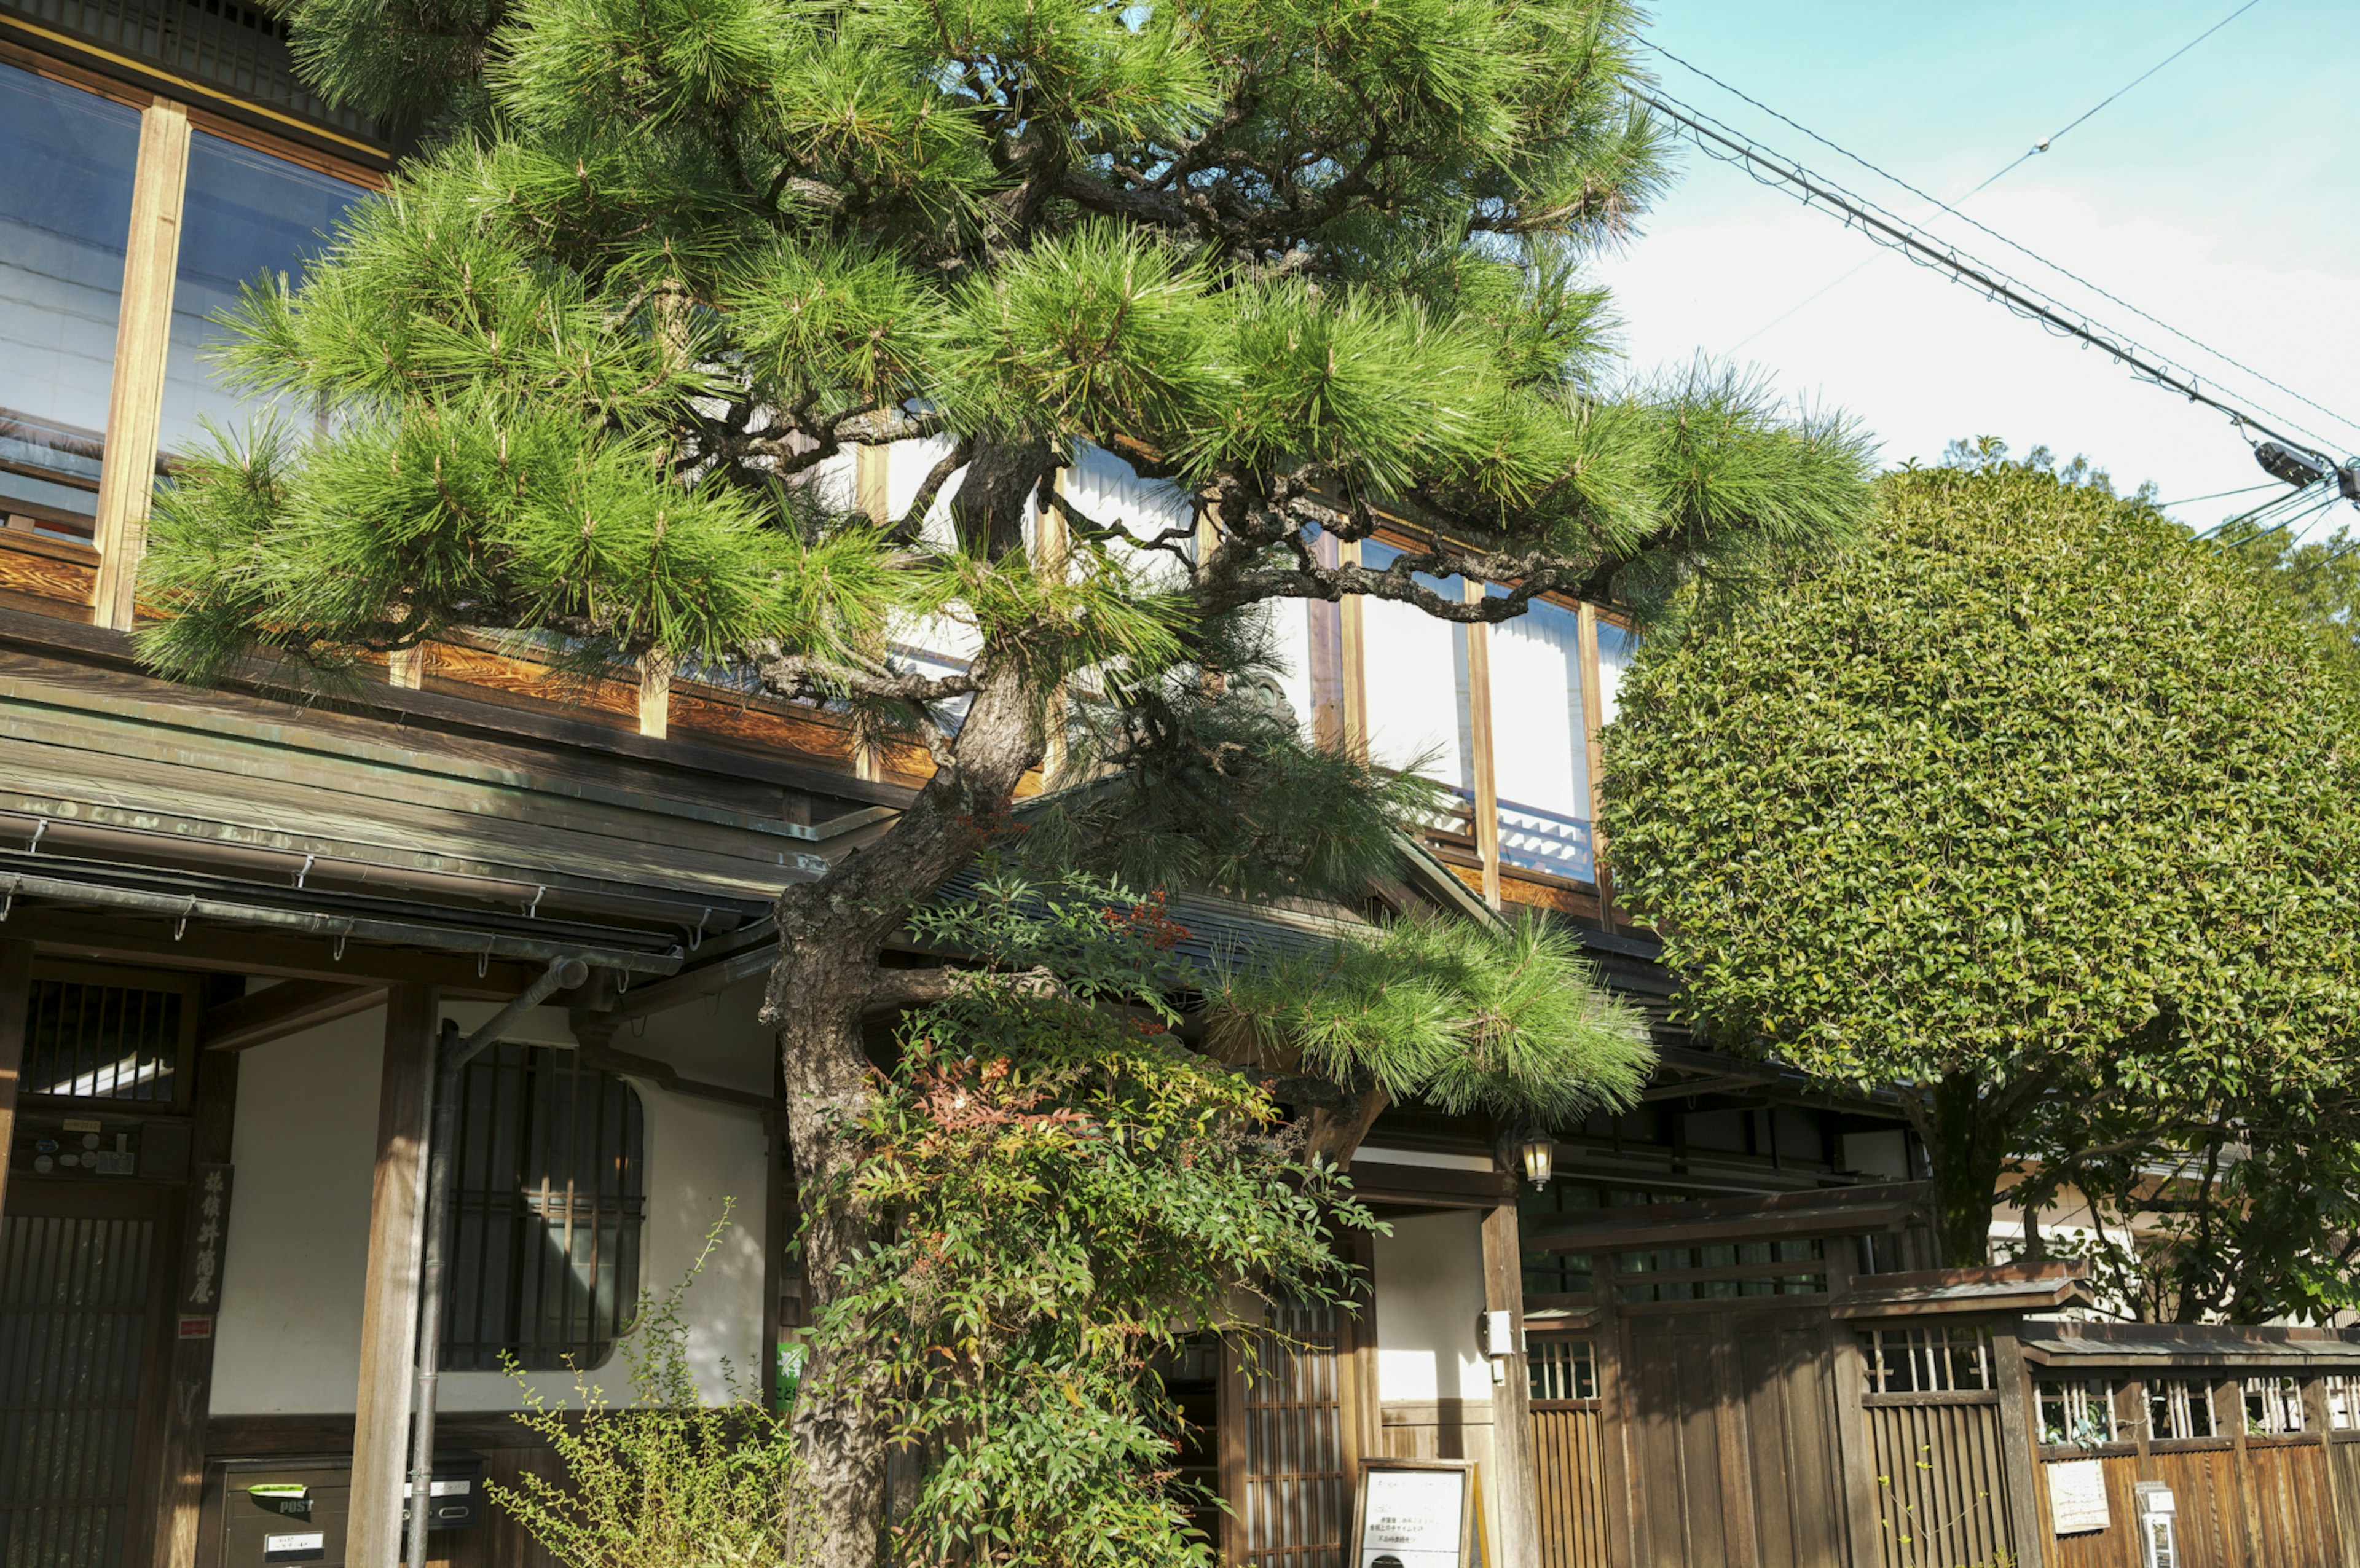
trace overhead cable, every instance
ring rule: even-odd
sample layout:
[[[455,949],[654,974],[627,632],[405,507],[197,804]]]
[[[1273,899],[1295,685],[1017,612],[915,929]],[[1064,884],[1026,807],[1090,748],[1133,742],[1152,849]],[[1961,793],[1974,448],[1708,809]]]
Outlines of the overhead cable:
[[[2167,67],[2261,2],[2258,0],[2248,0],[2198,36],[2062,127],[2035,143],[2029,149],[1966,194],[1972,197],[2032,158],[2048,152],[2053,143]]]
[[[2111,329],[2097,330],[2087,316],[2041,290],[1928,234],[1900,216],[1778,154],[1659,89],[1633,95],[1684,127],[1706,154],[1744,169],[1761,182],[1786,184],[1840,213],[1872,240],[1972,286],[2027,319],[2103,351],[2135,374],[2227,416],[2241,430],[2249,429],[2289,445],[2324,450],[2335,444],[2272,410],[2268,419],[2304,436],[2300,441],[2245,408],[2205,390],[2197,373]]]
[[[2278,488],[2277,485],[2269,483],[2202,495],[2156,503],[2160,509],[2257,492],[2262,490]]]
[[[1648,45],[1655,52],[1854,163],[2064,278],[2262,384],[2360,433],[2360,426],[2304,395],[2115,294],[2102,286],[2025,245],[2011,237],[1961,212],[1956,205],[1946,201],[1823,136],[1743,91],[1730,82],[1657,45]],[[1769,324],[1775,326],[1845,279],[1840,278]],[[2077,125],[2098,111],[2094,108],[2072,123]],[[1769,329],[1767,325],[1743,341],[1749,342]],[[1987,180],[1972,196],[1993,182]],[[1899,220],[1917,227],[1915,220]],[[2216,25],[2214,32],[2232,16]],[[2260,0],[2248,0],[2247,8]],[[2194,47],[2193,41],[2180,52]]]

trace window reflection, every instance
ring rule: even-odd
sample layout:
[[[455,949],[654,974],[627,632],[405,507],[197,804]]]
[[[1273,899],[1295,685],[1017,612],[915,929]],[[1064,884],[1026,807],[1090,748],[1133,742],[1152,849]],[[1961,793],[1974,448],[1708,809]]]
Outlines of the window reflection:
[[[1579,612],[1536,598],[1523,615],[1497,625],[1490,633],[1495,784],[1498,799],[1501,857],[1506,865],[1587,882],[1595,878]]]
[[[1601,723],[1612,723],[1617,714],[1619,686],[1622,677],[1637,648],[1639,637],[1637,633],[1613,624],[1601,617],[1596,625],[1599,650]]]
[[[93,530],[138,139],[139,115],[129,108],[9,66],[0,67],[0,500],[6,526],[87,539]]]
[[[1362,600],[1363,660],[1371,756],[1382,767],[1419,771],[1471,800],[1474,779],[1468,627],[1433,616],[1415,605],[1371,597]],[[1386,571],[1404,552],[1382,542],[1368,539],[1361,544],[1361,564],[1372,571]],[[1463,580],[1418,573],[1414,581],[1426,589],[1453,600],[1464,597]]]
[[[159,449],[169,455],[202,445],[202,419],[235,430],[262,404],[227,390],[205,354],[228,334],[209,317],[236,303],[244,285],[271,272],[299,277],[306,263],[323,250],[348,209],[365,193],[360,187],[201,132],[191,137],[167,366]]]

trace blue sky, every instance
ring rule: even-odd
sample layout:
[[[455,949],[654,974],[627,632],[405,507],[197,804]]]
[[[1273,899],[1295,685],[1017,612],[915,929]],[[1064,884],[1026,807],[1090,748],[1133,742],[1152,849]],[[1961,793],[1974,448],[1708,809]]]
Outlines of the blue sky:
[[[2349,419],[2360,420],[2360,5],[2349,0],[2262,0],[2212,38],[1963,205],[1962,212]],[[1629,243],[1594,268],[1617,291],[1628,354],[1637,366],[1683,364],[1699,354],[1760,367],[1786,394],[1851,412],[1879,440],[1885,461],[1935,458],[1951,437],[1983,434],[2086,455],[2126,489],[2153,479],[2167,501],[2267,482],[2229,423],[1872,244],[1794,198],[1685,147],[1680,177]],[[2235,9],[2238,0],[2087,0],[2083,3],[1665,0],[1646,36],[1815,131],[1950,201]],[[2340,458],[2360,451],[2360,427],[2335,421],[1959,223],[1667,60],[1652,64],[1668,92],[1907,216],[2202,373],[2207,385],[2305,426]],[[2197,527],[2270,496],[2263,493],[2174,508]],[[2342,521],[2360,531],[2360,512],[2339,506],[2309,525],[2314,538]],[[1870,264],[1800,310],[1796,305],[1866,261]]]

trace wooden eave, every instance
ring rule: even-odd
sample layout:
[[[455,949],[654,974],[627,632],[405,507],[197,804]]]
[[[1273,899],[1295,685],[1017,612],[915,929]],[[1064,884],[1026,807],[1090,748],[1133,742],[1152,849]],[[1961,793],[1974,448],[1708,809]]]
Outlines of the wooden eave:
[[[2360,1330],[2336,1330],[2293,1326],[2256,1326],[2060,1323],[2027,1325],[2022,1343],[2026,1359],[2044,1366],[2135,1370],[2143,1367],[2230,1367],[2273,1369],[2360,1367]]]
[[[2052,1311],[2090,1304],[2085,1290],[2086,1269],[2077,1262],[2051,1261],[2038,1264],[1933,1270],[1856,1277],[1850,1287],[1830,1298],[1830,1314],[1842,1320],[1896,1318],[1978,1313],[2019,1313]]]

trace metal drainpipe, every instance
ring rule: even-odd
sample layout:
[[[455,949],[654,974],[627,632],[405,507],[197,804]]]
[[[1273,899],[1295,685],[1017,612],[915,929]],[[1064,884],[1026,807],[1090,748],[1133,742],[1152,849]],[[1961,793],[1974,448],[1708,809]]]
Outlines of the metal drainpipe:
[[[557,989],[579,986],[588,978],[588,965],[578,955],[552,959],[545,973],[475,1032],[460,1040],[454,1024],[445,1020],[437,1046],[428,1157],[427,1214],[421,1266],[415,1377],[415,1408],[410,1485],[409,1568],[424,1568],[432,1492],[439,1375],[441,1312],[453,1206],[450,1189],[454,1161],[459,1074],[466,1063]]]

